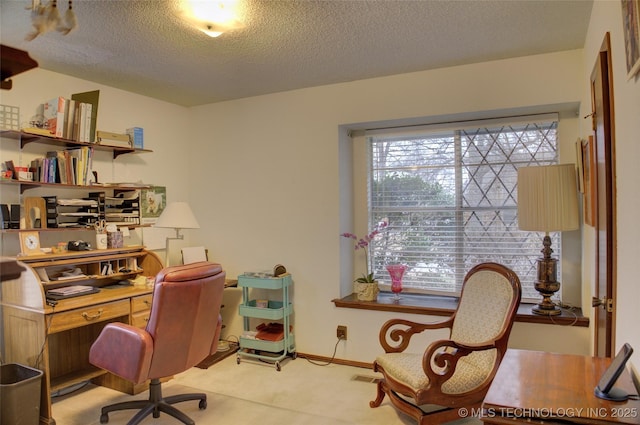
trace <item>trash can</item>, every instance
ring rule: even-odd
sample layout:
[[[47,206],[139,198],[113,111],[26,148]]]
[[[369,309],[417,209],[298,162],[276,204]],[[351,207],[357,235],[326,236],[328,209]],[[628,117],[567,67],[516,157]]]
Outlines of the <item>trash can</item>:
[[[40,410],[42,371],[16,363],[8,363],[0,366],[0,420],[2,425],[37,425],[39,422]]]

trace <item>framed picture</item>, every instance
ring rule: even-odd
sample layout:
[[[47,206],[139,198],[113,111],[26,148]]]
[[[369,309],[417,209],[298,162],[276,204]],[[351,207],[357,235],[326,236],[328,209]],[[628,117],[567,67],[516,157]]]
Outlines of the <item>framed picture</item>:
[[[593,136],[589,136],[588,140],[582,143],[583,175],[583,186],[584,190],[583,203],[584,222],[588,225],[595,227],[596,221],[596,207],[597,203],[596,198],[597,191],[595,154],[595,149]]]
[[[622,4],[622,11],[623,27],[625,46],[625,52],[627,67],[627,76],[629,80],[636,75],[640,69],[640,0],[621,0]]]
[[[141,218],[142,224],[152,224],[156,222],[158,218],[166,207],[166,187],[156,186],[147,189],[143,189],[141,192]]]

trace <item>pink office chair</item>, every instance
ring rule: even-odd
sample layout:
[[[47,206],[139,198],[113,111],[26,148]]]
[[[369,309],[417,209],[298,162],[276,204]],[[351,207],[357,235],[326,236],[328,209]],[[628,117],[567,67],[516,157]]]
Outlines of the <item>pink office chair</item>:
[[[127,424],[138,424],[151,413],[157,419],[162,411],[187,424],[196,423],[172,405],[181,401],[200,400],[199,409],[206,409],[206,395],[202,393],[176,395],[162,398],[160,379],[182,372],[194,366],[208,356],[216,352],[222,324],[220,309],[225,280],[225,274],[220,265],[208,262],[198,262],[192,264],[168,267],[159,272],[156,278],[149,321],[144,330],[122,323],[107,324],[90,349],[90,363],[132,382],[141,383],[150,379],[149,399],[124,402],[102,407],[100,423],[108,423],[108,412],[126,409],[141,409]]]

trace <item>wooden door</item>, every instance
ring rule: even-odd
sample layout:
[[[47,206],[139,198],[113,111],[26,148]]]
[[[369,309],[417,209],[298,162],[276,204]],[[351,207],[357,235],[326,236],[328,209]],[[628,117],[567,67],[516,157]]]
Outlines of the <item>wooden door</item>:
[[[594,201],[596,205],[595,227],[596,235],[595,253],[596,275],[594,301],[595,313],[594,317],[595,329],[595,340],[594,355],[611,357],[613,353],[615,324],[616,251],[616,221],[615,168],[613,91],[609,34],[607,32],[591,76],[592,111],[595,149],[595,161],[596,165],[595,176],[597,191]]]

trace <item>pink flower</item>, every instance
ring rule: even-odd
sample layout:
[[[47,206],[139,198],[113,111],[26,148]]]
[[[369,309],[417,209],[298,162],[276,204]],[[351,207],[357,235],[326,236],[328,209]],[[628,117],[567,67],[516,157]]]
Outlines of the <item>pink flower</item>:
[[[375,282],[374,272],[369,273],[369,268],[367,248],[369,244],[380,232],[382,230],[388,226],[388,221],[382,221],[367,235],[362,238],[358,238],[355,234],[347,232],[341,234],[340,236],[352,239],[356,241],[354,248],[355,250],[362,249],[365,251],[366,268],[366,273],[355,281],[365,283],[368,282]]]

